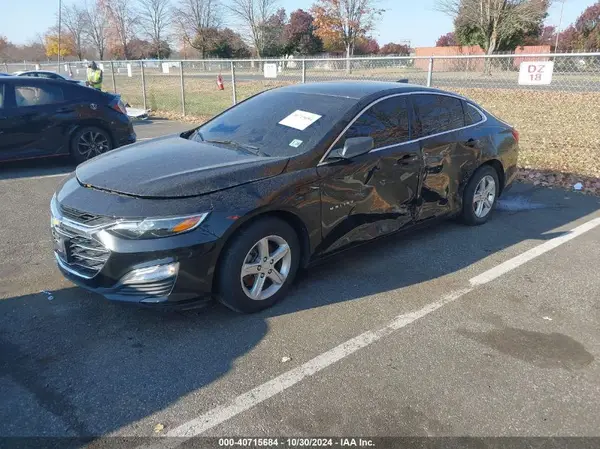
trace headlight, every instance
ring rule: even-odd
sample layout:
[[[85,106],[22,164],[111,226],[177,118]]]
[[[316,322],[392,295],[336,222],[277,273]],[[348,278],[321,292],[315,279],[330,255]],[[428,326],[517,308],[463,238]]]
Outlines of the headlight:
[[[200,214],[188,216],[161,218],[149,218],[139,221],[123,221],[107,229],[110,232],[119,236],[131,239],[142,239],[166,237],[183,233],[188,232],[198,227],[204,220],[208,216],[208,212]]]

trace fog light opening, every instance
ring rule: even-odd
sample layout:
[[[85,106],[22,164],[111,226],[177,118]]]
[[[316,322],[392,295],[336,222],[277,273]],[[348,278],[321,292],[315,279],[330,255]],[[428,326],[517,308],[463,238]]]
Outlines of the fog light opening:
[[[133,270],[125,275],[119,283],[125,285],[160,281],[171,278],[178,274],[179,266],[179,262],[174,262],[174,263],[163,265],[159,265]]]

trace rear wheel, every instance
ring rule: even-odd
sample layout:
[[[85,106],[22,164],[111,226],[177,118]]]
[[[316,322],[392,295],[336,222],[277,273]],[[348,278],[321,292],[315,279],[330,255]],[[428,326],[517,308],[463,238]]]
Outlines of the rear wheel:
[[[471,178],[464,191],[462,217],[463,222],[470,225],[480,225],[488,221],[490,217],[498,196],[500,186],[497,172],[494,168],[488,165],[484,165],[477,170]]]
[[[81,163],[112,149],[112,143],[110,137],[106,131],[96,127],[85,127],[76,132],[73,137],[71,143],[71,154],[77,163]]]
[[[282,220],[269,217],[257,221],[238,233],[224,251],[224,257],[219,267],[218,280],[218,297],[223,304],[235,311],[246,313],[253,313],[270,307],[286,295],[298,269],[300,258],[300,248],[297,235],[292,227]]]

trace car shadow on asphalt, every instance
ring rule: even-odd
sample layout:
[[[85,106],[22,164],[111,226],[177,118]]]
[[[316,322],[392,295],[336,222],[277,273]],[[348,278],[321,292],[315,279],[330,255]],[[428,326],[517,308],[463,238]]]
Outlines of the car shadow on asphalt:
[[[66,175],[70,173],[75,169],[76,165],[68,156],[59,156],[44,158],[6,162],[2,162],[2,171],[0,171],[0,180],[18,179],[42,176],[51,176]]]
[[[136,424],[139,420],[176,405],[177,401],[218,381],[231,370],[236,360],[253,349],[268,335],[270,318],[366,297],[378,293],[395,291],[455,273],[489,256],[526,241],[550,239],[573,227],[572,222],[596,212],[600,206],[597,198],[522,185],[518,185],[499,205],[493,220],[484,226],[466,227],[451,221],[419,232],[380,240],[337,256],[332,260],[300,274],[288,298],[268,310],[252,315],[238,315],[216,304],[199,311],[166,313],[114,304],[75,287],[53,292],[53,299],[42,293],[0,300],[0,388],[4,393],[0,407],[0,436],[100,436]],[[197,415],[229,399],[232,391],[221,386],[211,401],[195,403]],[[187,418],[176,416],[173,426]],[[151,436],[151,428],[137,431]]]

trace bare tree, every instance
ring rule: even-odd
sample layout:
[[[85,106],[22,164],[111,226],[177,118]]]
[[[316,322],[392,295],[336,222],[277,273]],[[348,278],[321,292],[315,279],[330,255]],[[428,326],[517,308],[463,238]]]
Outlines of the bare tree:
[[[71,5],[63,5],[62,22],[68,34],[72,37],[75,49],[75,53],[79,60],[82,60],[84,48],[87,25],[86,11],[75,4]]]
[[[88,41],[98,54],[100,60],[103,60],[107,44],[107,33],[109,24],[107,11],[100,1],[96,0],[92,5],[86,5],[84,12],[86,30],[86,36]]]
[[[279,0],[229,0],[228,8],[233,15],[238,19],[249,34],[249,40],[256,52],[256,56],[260,58],[264,50],[268,44],[268,35],[267,22],[271,16],[275,14],[278,6]]]
[[[201,59],[205,57],[206,52],[210,49],[218,28],[222,26],[223,22],[222,8],[218,0],[181,0],[177,8],[174,9],[173,16],[177,31],[184,43],[199,51]]]
[[[148,37],[151,42],[155,52],[160,60],[161,55],[161,43],[167,39],[167,30],[170,25],[171,20],[170,7],[170,0],[139,0],[140,10],[140,22],[143,33]]]
[[[122,54],[125,60],[130,59],[130,54],[128,46],[129,42],[134,38],[140,21],[140,17],[130,1],[126,0],[105,0],[104,3],[107,9],[109,21],[114,31],[116,39],[121,48]]]
[[[500,47],[502,43],[511,40],[517,33],[525,33],[541,24],[547,12],[549,2],[545,0],[438,0],[437,9],[454,18],[457,29],[468,29],[476,38],[479,44],[489,56]]]

